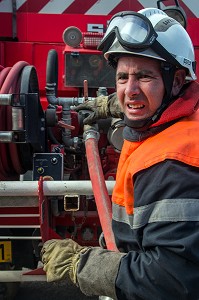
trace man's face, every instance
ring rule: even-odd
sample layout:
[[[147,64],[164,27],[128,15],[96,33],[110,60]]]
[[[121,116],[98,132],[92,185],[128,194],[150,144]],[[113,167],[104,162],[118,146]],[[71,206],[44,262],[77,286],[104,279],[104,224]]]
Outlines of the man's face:
[[[116,81],[117,95],[122,109],[124,113],[129,120],[142,120],[151,117],[161,105],[165,90],[160,70],[160,61],[144,57],[129,56],[119,58],[116,75]]]

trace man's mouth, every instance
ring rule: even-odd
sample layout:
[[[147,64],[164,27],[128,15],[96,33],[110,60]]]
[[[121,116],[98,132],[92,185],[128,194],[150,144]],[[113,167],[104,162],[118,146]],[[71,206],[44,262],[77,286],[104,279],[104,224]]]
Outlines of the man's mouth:
[[[127,105],[129,109],[139,109],[144,108],[144,105],[140,104],[136,104],[132,105],[133,104],[129,104]]]

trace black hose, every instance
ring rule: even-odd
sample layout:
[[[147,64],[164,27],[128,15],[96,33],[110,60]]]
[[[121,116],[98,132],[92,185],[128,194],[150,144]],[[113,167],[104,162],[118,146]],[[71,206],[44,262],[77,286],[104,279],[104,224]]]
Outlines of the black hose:
[[[55,95],[57,98],[58,80],[58,55],[56,50],[55,49],[51,49],[48,53],[47,59],[46,74],[46,83],[47,87],[49,83],[51,86],[52,84],[54,85]]]

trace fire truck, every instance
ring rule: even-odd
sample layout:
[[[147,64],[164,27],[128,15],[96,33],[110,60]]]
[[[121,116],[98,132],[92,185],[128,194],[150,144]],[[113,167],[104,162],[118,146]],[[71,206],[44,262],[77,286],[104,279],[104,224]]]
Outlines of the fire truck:
[[[116,249],[111,228],[111,195],[115,180],[117,165],[123,141],[122,137],[123,123],[120,119],[99,120],[95,126],[85,129],[82,122],[89,112],[85,111],[76,112],[74,108],[86,100],[91,100],[100,95],[107,95],[114,92],[114,72],[106,63],[101,52],[97,50],[97,46],[102,38],[112,15],[120,11],[127,10],[137,11],[145,7],[157,7],[165,11],[185,26],[193,41],[197,61],[199,57],[199,36],[197,30],[199,26],[199,7],[195,0],[163,1],[149,0],[29,0],[0,0],[0,172],[0,294],[7,299],[12,299],[15,282],[45,280],[45,275],[40,264],[40,252],[43,242],[50,239],[72,238],[82,245],[102,246],[112,250]]]

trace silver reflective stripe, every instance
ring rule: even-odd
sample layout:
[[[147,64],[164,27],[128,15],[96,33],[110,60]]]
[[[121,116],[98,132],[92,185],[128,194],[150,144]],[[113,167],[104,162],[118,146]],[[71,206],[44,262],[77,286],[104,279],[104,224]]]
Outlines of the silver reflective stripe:
[[[140,207],[134,208],[134,215],[128,215],[124,207],[117,205],[113,203],[113,220],[125,223],[129,225],[132,229],[136,229],[140,228],[144,226],[148,223],[159,222],[167,222],[190,221],[199,221],[199,199],[165,199]]]

